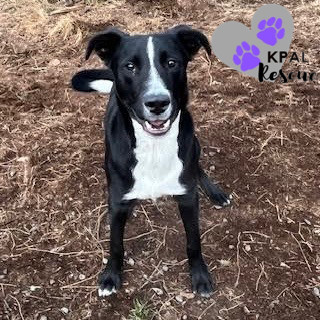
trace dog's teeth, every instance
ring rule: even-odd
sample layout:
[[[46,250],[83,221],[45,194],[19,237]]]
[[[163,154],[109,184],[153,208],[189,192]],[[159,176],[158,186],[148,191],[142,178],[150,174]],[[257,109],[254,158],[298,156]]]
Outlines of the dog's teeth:
[[[153,129],[151,124],[147,121],[144,123],[146,124],[146,128],[149,130],[152,130]]]
[[[167,120],[163,125],[164,130],[165,129],[168,128],[170,124],[170,120]]]
[[[161,125],[161,127],[157,128],[155,128],[152,124],[147,121],[145,121],[145,127],[147,130],[147,131],[151,132],[156,133],[160,132],[165,131],[169,128],[170,124],[170,119],[168,120]]]

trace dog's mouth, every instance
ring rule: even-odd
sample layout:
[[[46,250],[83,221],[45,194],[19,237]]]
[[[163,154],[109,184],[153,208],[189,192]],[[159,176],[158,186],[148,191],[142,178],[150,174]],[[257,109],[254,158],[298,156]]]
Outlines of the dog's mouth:
[[[147,132],[153,135],[162,135],[169,131],[169,130],[171,126],[170,119],[166,119],[168,120],[162,120],[148,121],[144,121],[143,124],[143,129]]]

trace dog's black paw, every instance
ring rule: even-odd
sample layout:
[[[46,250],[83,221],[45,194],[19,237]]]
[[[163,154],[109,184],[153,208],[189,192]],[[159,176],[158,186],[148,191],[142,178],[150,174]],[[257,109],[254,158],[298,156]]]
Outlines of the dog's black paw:
[[[203,297],[209,298],[215,289],[213,281],[211,276],[206,265],[204,263],[199,266],[192,268],[191,272],[192,286],[192,291],[199,294]]]
[[[221,209],[222,208],[230,205],[231,203],[232,196],[227,194],[223,191],[216,185],[212,185],[211,187],[210,198],[214,203],[214,207],[217,209]]]
[[[101,297],[105,297],[117,292],[118,289],[120,289],[122,280],[121,279],[121,272],[117,272],[113,271],[107,266],[103,272],[100,275],[98,282],[99,287],[98,291],[98,295]]]

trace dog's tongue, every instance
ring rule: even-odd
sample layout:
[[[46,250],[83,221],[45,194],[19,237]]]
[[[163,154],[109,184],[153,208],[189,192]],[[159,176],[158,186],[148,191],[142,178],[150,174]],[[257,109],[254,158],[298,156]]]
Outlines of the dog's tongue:
[[[156,121],[152,121],[148,122],[154,127],[157,128],[161,128],[165,122],[166,121],[158,120],[154,120]]]

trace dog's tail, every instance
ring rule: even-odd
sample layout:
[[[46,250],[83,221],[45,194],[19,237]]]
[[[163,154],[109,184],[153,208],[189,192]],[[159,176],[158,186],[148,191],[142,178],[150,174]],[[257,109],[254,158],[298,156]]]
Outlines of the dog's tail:
[[[211,182],[208,176],[200,166],[198,171],[199,175],[199,183],[201,188],[209,198],[215,205],[215,207],[219,209],[225,206],[226,206],[230,205],[231,201],[231,195],[228,195],[221,190],[218,185]]]
[[[111,90],[114,81],[114,77],[113,72],[109,69],[90,69],[88,70],[83,70],[77,73],[72,77],[71,84],[72,88],[77,91],[86,92],[90,92],[97,91],[103,93],[109,93]]]

